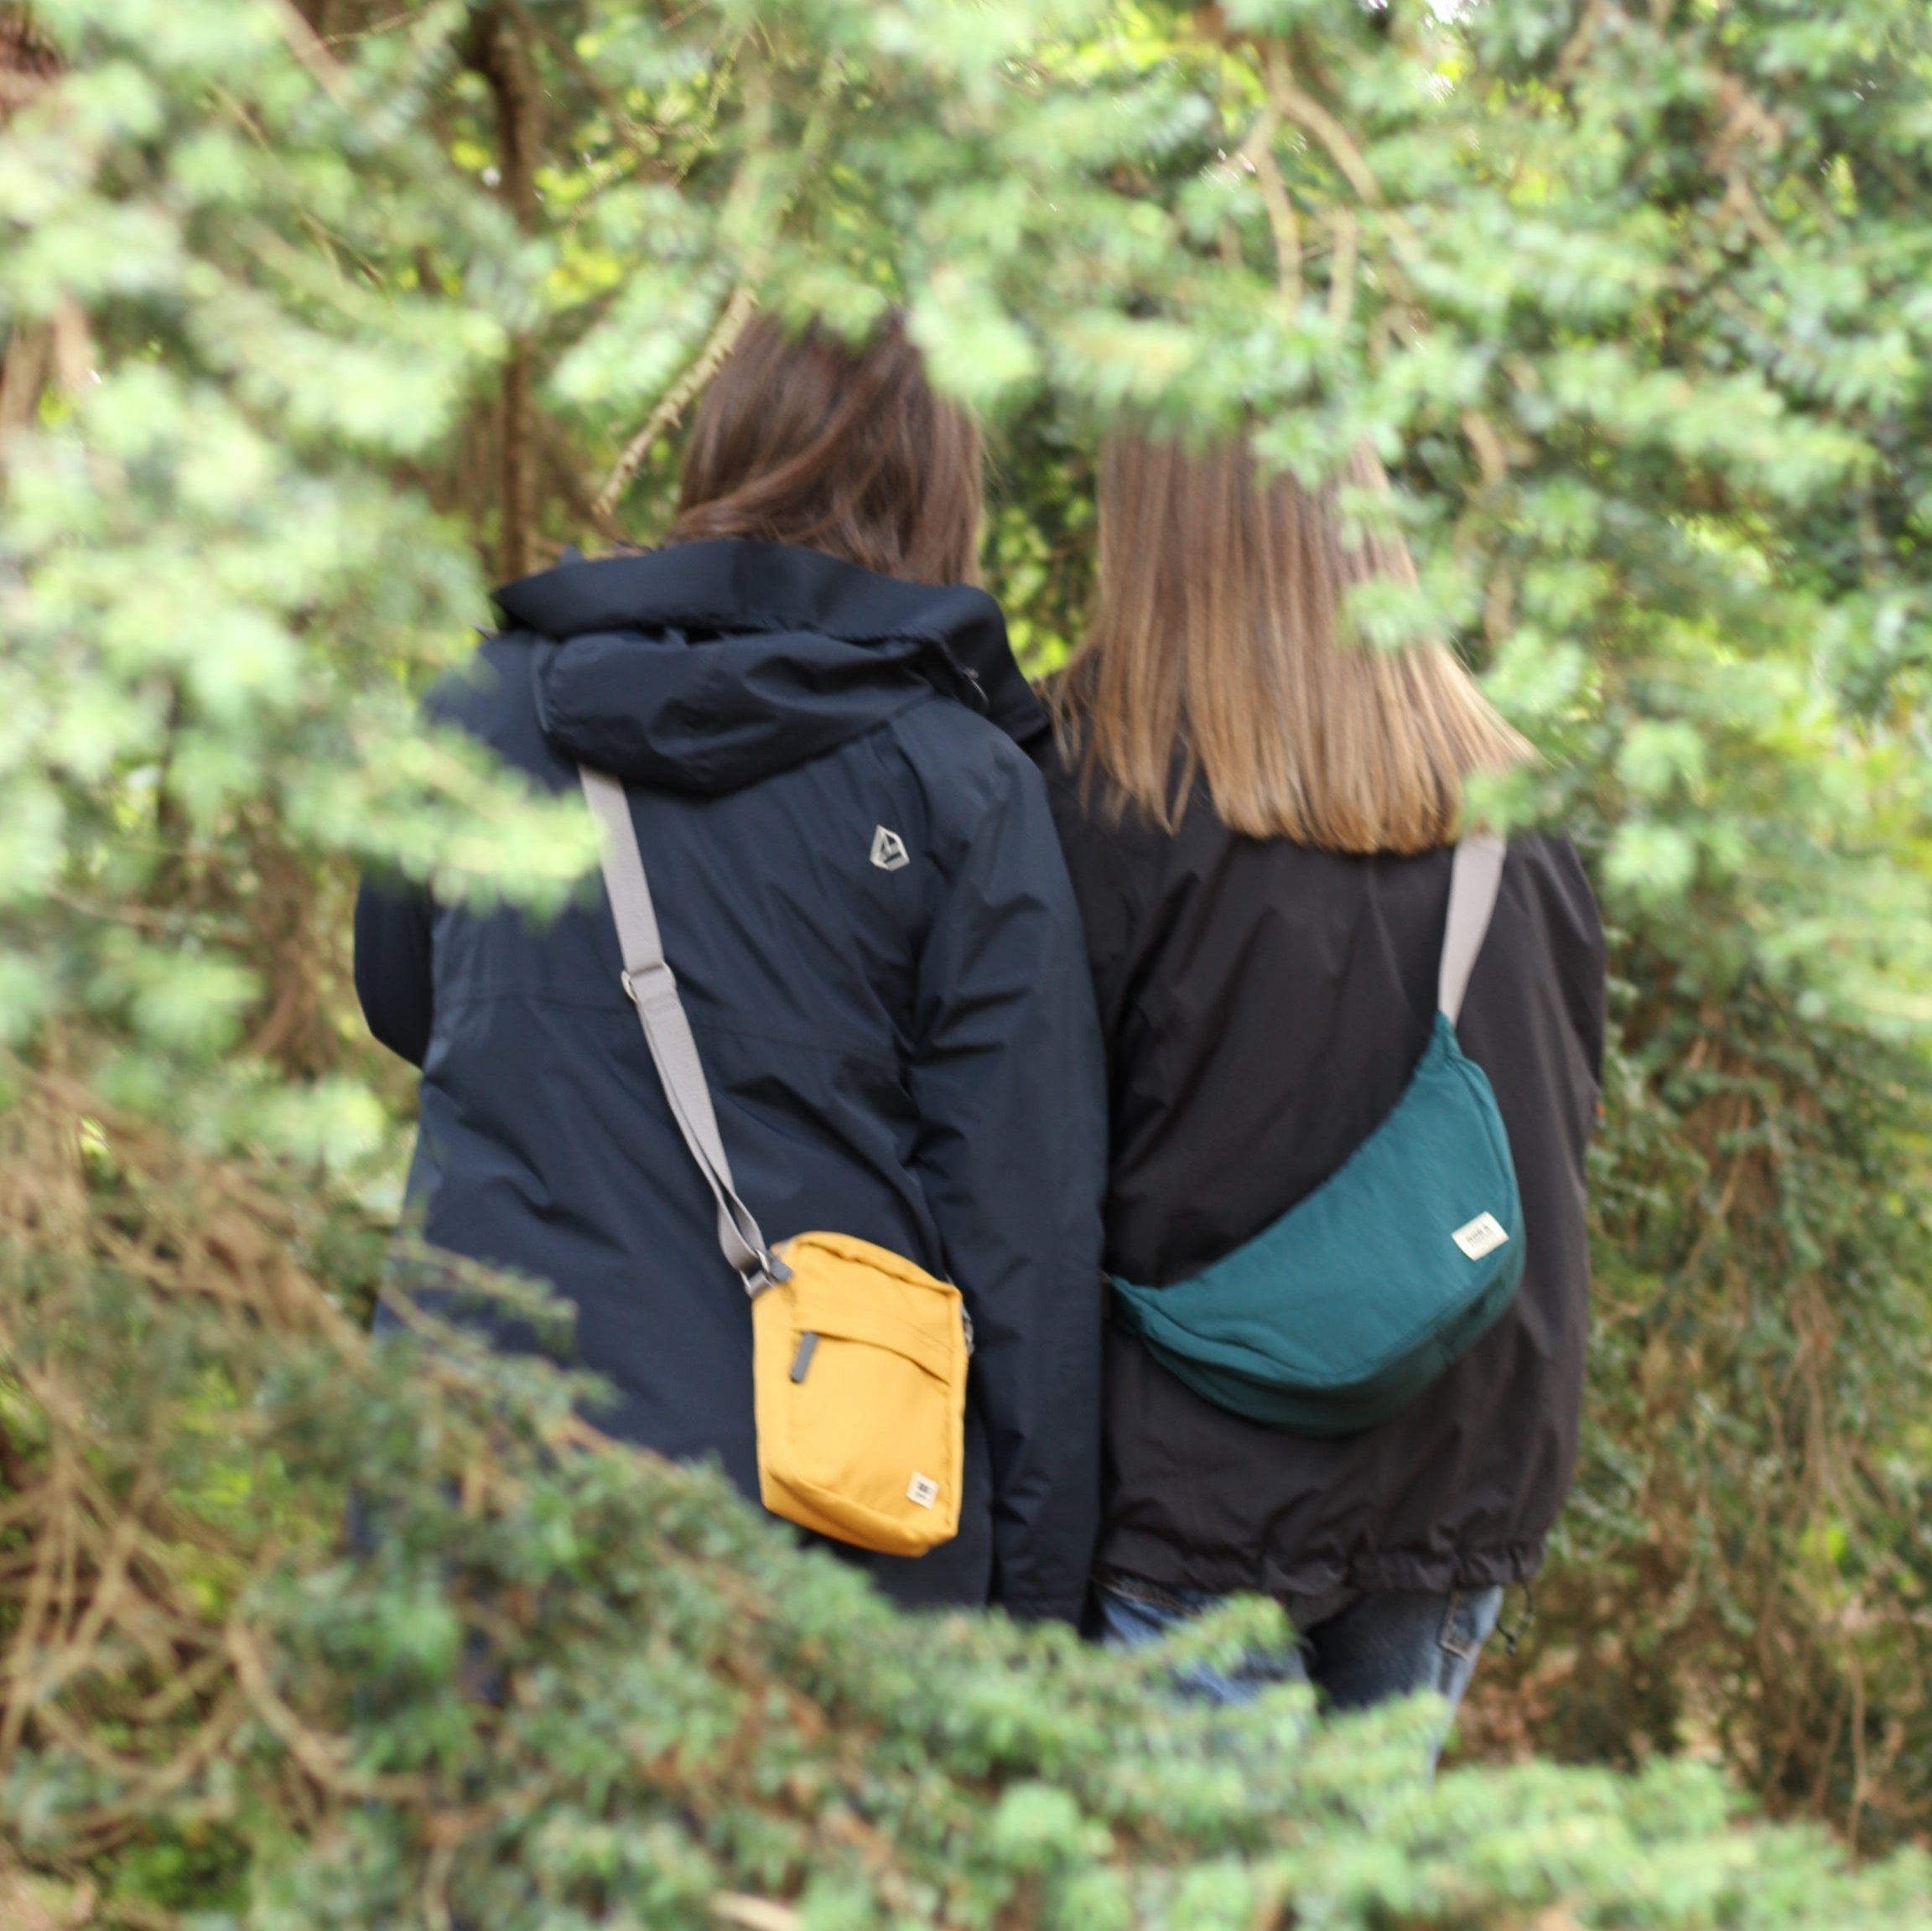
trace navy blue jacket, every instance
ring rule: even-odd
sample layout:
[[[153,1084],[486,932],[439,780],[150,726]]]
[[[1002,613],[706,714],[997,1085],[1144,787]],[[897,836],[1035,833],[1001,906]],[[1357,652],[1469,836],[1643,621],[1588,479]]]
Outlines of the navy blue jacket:
[[[506,625],[429,705],[555,792],[574,790],[579,761],[625,777],[671,963],[681,984],[739,1187],[771,1240],[821,1228],[878,1242],[960,1285],[974,1325],[964,1506],[958,1538],[919,1560],[865,1558],[882,1586],[904,1602],[1000,1603],[1022,1617],[1078,1615],[1096,1534],[1105,1101],[1101,1046],[1078,912],[1039,773],[1022,747],[1045,731],[1044,714],[1011,659],[997,605],[976,589],[915,586],[787,546],[710,542],[556,568],[499,592]],[[548,1280],[577,1308],[576,1357],[615,1387],[600,1425],[676,1458],[716,1457],[747,1495],[756,1496],[749,1303],[717,1248],[712,1202],[674,1125],[620,978],[619,946],[602,889],[589,880],[579,903],[550,922],[434,903],[422,893],[366,884],[356,912],[356,987],[373,1033],[423,1070],[412,1197],[432,1245]]]

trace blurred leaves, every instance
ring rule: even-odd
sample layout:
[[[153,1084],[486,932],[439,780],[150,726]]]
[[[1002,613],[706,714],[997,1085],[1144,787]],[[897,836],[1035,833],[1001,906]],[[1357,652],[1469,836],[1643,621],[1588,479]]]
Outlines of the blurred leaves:
[[[1527,0],[1452,15],[1260,8],[1206,12],[1080,0],[973,10],[818,0],[659,14],[596,0],[384,10],[352,0],[190,0],[164,8],[60,0],[34,16],[67,65],[25,92],[0,137],[0,317],[16,369],[49,330],[38,407],[8,428],[0,594],[8,709],[0,762],[17,954],[57,967],[38,1015],[87,1002],[98,931],[70,926],[48,952],[47,891],[185,909],[252,812],[308,864],[387,864],[443,890],[553,903],[592,855],[575,810],[525,797],[412,724],[410,703],[486,611],[475,560],[618,527],[599,491],[644,535],[667,508],[662,441],[690,400],[687,371],[746,296],[862,330],[889,300],[906,304],[940,382],[995,414],[1024,455],[1023,501],[990,525],[988,566],[1036,662],[1050,662],[1081,621],[1089,527],[1052,501],[1080,489],[1093,437],[1124,407],[1190,435],[1249,424],[1267,457],[1314,475],[1367,436],[1397,470],[1426,596],[1356,615],[1376,641],[1431,627],[1456,636],[1550,763],[1503,808],[1561,817],[1598,853],[1613,911],[1670,921],[1688,957],[1703,929],[1746,935],[1753,966],[1868,1024],[1910,1023],[1932,958],[1917,699],[1925,342],[1923,98],[1932,29],[1898,0],[1862,0],[1846,31],[1800,30],[1774,6],[1671,17],[1594,5],[1561,34]],[[119,1023],[160,1056],[225,1041],[157,998],[122,1002]],[[537,85],[512,99],[481,48],[506,33]],[[504,143],[530,152],[531,203],[505,205]],[[537,376],[498,372],[514,341]]]
[[[1093,570],[1092,461],[1124,409],[1169,433],[1227,433],[1310,476],[1372,442],[1395,475],[1421,599],[1378,598],[1353,612],[1369,647],[1427,626],[1451,638],[1545,755],[1540,770],[1483,798],[1509,820],[1553,820],[1583,845],[1619,937],[1619,1019],[1600,1209],[1598,1422],[1544,1664],[1621,1617],[1622,1700],[1543,1705],[1545,1733],[1579,1755],[1694,1746],[1723,1757],[1779,1805],[1924,1828],[1925,1638],[1911,1524],[1922,1434],[1932,848],[1927,834],[1932,22],[1906,0],[1317,8],[1305,0],[43,0],[0,8],[0,1036],[17,1103],[35,1077],[75,1078],[198,1154],[247,1150],[330,1211],[345,1185],[391,1206],[395,1119],[409,1093],[355,1021],[345,954],[351,884],[363,864],[541,918],[576,887],[594,853],[583,812],[495,771],[414,705],[465,654],[489,561],[666,527],[675,432],[752,299],[854,332],[907,308],[938,380],[994,415],[988,580],[1028,662],[1058,662],[1083,624]],[[869,1734],[891,1795],[826,1797],[848,1775],[799,1731],[795,1809],[727,1827],[671,1814],[614,1835],[619,1745],[585,1712],[620,1682],[629,1731],[693,1761],[747,1706],[693,1686],[694,1729],[676,1700],[677,1568],[590,1633],[545,1623],[577,1687],[527,1759],[570,1765],[569,1798],[527,1821],[495,1813],[514,1922],[593,1922],[621,1883],[641,1922],[688,1923],[726,1864],[754,1892],[797,1868],[798,1816],[902,1820],[964,1873],[886,1889],[854,1843],[828,1853],[800,1895],[813,1924],[986,1918],[1019,1868],[918,1765],[938,1725],[953,1763],[1012,1773],[1009,1848],[1031,1859],[1019,1922],[1534,1923],[1551,1883],[1592,1887],[1602,1921],[1803,1922],[1804,1887],[1828,1882],[1803,1840],[1716,1836],[1723,1799],[1710,1780],[1665,1768],[1635,1787],[1526,1772],[1445,1786],[1433,1809],[1387,1799],[1407,1845],[1325,1837],[1300,1861],[1241,1864],[1259,1831],[1224,1758],[1157,1736],[1108,1773],[1199,1833],[1204,1861],[1176,1876],[1089,1852],[1129,1798],[1068,1792],[1115,1690],[1061,1705],[1006,1663],[1004,1634],[964,1634],[954,1704]],[[131,1844],[158,1886],[205,1898],[264,1845],[252,1909],[306,1926],[314,1896],[405,1897],[434,1923],[448,1871],[386,1814],[330,1811],[330,1833],[299,1841],[251,1809],[247,1752],[293,1749],[258,1705],[204,1840]],[[276,1643],[339,1687],[356,1669],[454,1669],[426,1578],[454,1545],[439,1515],[423,1568],[387,1581],[329,1565],[273,1571]],[[570,1569],[615,1589],[621,1537],[584,1525],[605,1461],[532,1488],[489,1574],[548,1583]],[[1400,1728],[1299,1754],[1301,1717],[1277,1712],[1257,1791],[1374,1809]],[[472,1764],[465,1739],[497,1719],[399,1692],[393,1725],[340,1718],[358,1773]],[[850,1591],[776,1671],[787,1684],[854,1615],[880,1655],[840,1679],[839,1696],[917,1698],[911,1643],[853,1609]],[[6,1306],[34,1292],[50,1231],[81,1212],[56,1186],[7,1263]],[[221,1406],[233,1369],[212,1342],[146,1330]],[[51,1817],[95,1788],[84,1751],[35,1785],[21,1812]],[[132,1130],[91,1121],[98,1182]],[[375,1238],[328,1249],[366,1285]],[[194,1587],[231,1604],[240,1585],[218,1561]],[[676,1487],[678,1535],[713,1508]],[[514,1399],[560,1412],[562,1397],[517,1381]]]
[[[67,1923],[190,1923],[249,1931],[468,1923],[480,1931],[581,1931],[589,1925],[1029,1924],[1049,1931],[1300,1924],[1360,1931],[1587,1923],[1681,1931],[1862,1931],[1922,1921],[1932,1872],[1912,1853],[1855,1870],[1819,1835],[1751,1825],[1709,1767],[1661,1762],[1634,1778],[1544,1765],[1423,1774],[1437,1714],[1423,1701],[1317,1726],[1298,1687],[1223,1710],[1176,1697],[1173,1674],[1218,1645],[1278,1635],[1280,1611],[1247,1602],[1175,1643],[1126,1658],[997,1617],[900,1614],[830,1554],[803,1551],[710,1470],[680,1469],[598,1436],[575,1412],[595,1391],[538,1357],[508,1357],[407,1303],[408,1335],[372,1346],[344,1311],[370,1285],[314,1196],[262,1187],[127,1116],[77,1117],[78,1088],[30,1077],[0,1129],[0,1264],[7,1268],[0,1400],[8,1486],[0,1612],[9,1664],[0,1697],[0,1829],[44,1880],[0,1856],[0,1902]],[[454,1264],[448,1289],[568,1335],[532,1291]],[[339,1529],[351,1487],[359,1529]]]

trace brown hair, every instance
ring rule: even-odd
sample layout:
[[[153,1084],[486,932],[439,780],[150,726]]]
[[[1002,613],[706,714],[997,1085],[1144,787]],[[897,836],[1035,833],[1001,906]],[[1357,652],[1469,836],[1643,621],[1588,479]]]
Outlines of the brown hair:
[[[927,382],[921,356],[894,314],[861,350],[849,350],[818,322],[790,337],[772,317],[756,316],[705,392],[686,446],[673,542],[727,537],[782,542],[818,549],[881,574],[929,584],[974,581],[982,501],[980,442],[976,424],[965,410],[937,397]]]
[[[1345,486],[1387,495],[1387,480],[1373,454],[1363,448],[1326,487],[1310,492],[1288,474],[1265,480],[1242,441],[1192,454],[1176,445],[1119,433],[1104,449],[1098,492],[1099,564],[1096,620],[1055,693],[1062,742],[1163,829],[1176,829],[1197,780],[1204,781],[1218,818],[1233,831],[1354,854],[1419,852],[1452,840],[1460,828],[1466,777],[1530,760],[1535,754],[1494,710],[1451,651],[1435,641],[1385,649],[1348,636],[1344,604],[1350,589],[1379,579],[1414,587],[1415,565],[1400,535],[1385,527],[1347,530],[1338,495]]]

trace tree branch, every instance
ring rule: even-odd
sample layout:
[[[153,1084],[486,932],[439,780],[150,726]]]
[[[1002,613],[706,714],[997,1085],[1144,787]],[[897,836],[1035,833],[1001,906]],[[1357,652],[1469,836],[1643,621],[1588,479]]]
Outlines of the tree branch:
[[[1359,223],[1353,210],[1337,205],[1333,213],[1333,245],[1331,261],[1328,314],[1332,324],[1338,333],[1346,326],[1353,313],[1358,254]]]
[[[699,354],[656,406],[642,428],[626,445],[592,505],[598,520],[611,519],[619,500],[659,439],[671,429],[730,354],[756,309],[756,298],[747,284],[736,288]]]
[[[1291,318],[1299,308],[1303,294],[1299,223],[1272,148],[1281,122],[1273,101],[1268,102],[1236,157],[1254,169],[1269,220],[1277,261],[1277,278],[1284,319]]]

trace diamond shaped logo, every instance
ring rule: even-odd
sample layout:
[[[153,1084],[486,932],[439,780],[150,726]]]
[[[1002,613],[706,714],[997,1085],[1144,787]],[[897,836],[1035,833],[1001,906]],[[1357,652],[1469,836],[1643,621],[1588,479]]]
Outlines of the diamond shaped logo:
[[[894,872],[906,867],[910,862],[906,847],[900,834],[881,824],[876,827],[870,849],[870,862],[875,867],[887,872]]]

